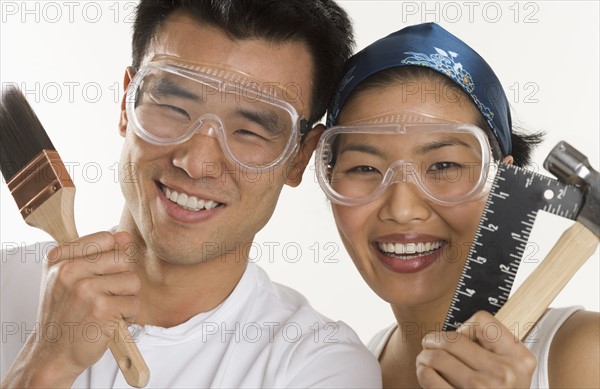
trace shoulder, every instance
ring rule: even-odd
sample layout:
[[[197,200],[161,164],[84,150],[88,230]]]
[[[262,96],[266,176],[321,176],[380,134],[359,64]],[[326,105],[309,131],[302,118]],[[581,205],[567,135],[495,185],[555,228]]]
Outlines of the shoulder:
[[[397,327],[397,323],[394,323],[389,326],[383,329],[376,333],[370,341],[367,346],[369,350],[373,353],[376,358],[379,358],[388,341],[390,337]]]
[[[305,296],[298,291],[290,287],[272,281],[263,269],[258,266],[254,265],[256,270],[257,286],[257,292],[254,299],[261,304],[255,304],[261,311],[261,316],[267,315],[271,316],[279,321],[286,320],[292,320],[296,323],[302,325],[313,325],[322,326],[333,321],[315,310]]]
[[[258,298],[261,302],[261,316],[268,316],[277,317],[277,321],[303,330],[308,329],[313,339],[320,337],[325,338],[332,338],[333,343],[347,342],[359,344],[363,349],[364,346],[353,329],[344,322],[334,320],[322,314],[313,307],[305,296],[298,291],[290,287],[271,281],[263,270],[258,267],[259,279],[259,294]]]
[[[286,370],[288,373],[285,387],[293,387],[370,388],[381,387],[381,372],[379,363],[373,355],[361,342],[355,333],[345,323],[338,321],[329,323],[320,329],[315,328],[300,339],[296,344],[287,346]]]
[[[3,376],[22,347],[28,334],[34,329],[38,305],[44,258],[48,251],[56,245],[52,242],[45,242],[28,245],[9,242],[3,242],[0,254],[0,316],[2,320],[3,341],[0,360],[0,372]]]
[[[344,322],[333,320],[314,309],[303,295],[290,287],[271,282],[262,269],[258,268],[261,306],[269,308],[260,317],[269,317],[271,322],[276,323],[271,355],[277,374],[276,382],[272,382],[272,386],[289,387],[311,387],[366,388],[381,387],[381,374],[378,362],[364,345],[353,329]]]
[[[3,242],[0,263],[0,284],[2,305],[3,320],[7,318],[6,314],[11,316],[12,319],[21,319],[19,312],[26,312],[33,308],[33,315],[36,313],[45,256],[56,244],[53,242],[43,242],[30,245]],[[12,317],[12,313],[16,313],[16,317]]]
[[[581,310],[571,315],[557,331],[551,345],[549,359],[549,378],[551,387],[600,387],[600,373],[598,369],[600,362],[600,313]]]

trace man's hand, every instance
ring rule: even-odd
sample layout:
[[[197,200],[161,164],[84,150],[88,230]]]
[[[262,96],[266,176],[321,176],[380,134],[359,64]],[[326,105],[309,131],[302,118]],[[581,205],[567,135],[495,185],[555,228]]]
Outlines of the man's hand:
[[[131,323],[139,313],[140,305],[138,295],[141,281],[131,268],[131,262],[126,251],[132,244],[129,234],[122,232],[115,233],[101,232],[57,246],[47,254],[47,267],[35,331],[30,337],[11,368],[2,386],[7,387],[39,386],[52,387],[70,387],[75,379],[86,369],[100,359],[107,349],[110,340],[116,336],[116,327],[121,319]]]

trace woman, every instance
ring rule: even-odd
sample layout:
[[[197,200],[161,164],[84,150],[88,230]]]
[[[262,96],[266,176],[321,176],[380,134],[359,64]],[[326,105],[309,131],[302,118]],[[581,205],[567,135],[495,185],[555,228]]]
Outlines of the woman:
[[[474,50],[436,24],[428,23],[403,29],[372,44],[351,59],[328,118],[328,129],[321,139],[316,157],[320,185],[332,202],[332,208],[341,239],[365,281],[381,298],[390,303],[397,322],[377,334],[369,346],[381,363],[384,387],[599,387],[598,369],[599,347],[598,315],[574,307],[549,311],[537,324],[536,331],[524,343],[518,342],[510,331],[487,312],[478,312],[455,333],[440,332],[488,194],[495,167],[499,161],[523,166],[529,163],[531,148],[541,140],[540,134],[526,136],[513,133],[509,105],[499,81],[491,68]],[[483,330],[491,326],[499,332],[492,337]]]

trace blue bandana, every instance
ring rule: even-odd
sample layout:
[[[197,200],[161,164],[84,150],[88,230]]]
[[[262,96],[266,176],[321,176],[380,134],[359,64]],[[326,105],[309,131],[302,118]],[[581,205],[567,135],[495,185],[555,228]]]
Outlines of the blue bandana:
[[[346,73],[335,96],[333,104],[327,114],[327,128],[337,123],[341,109],[352,92],[360,83],[370,76],[385,69],[407,66],[420,66],[427,67],[448,77],[468,94],[486,120],[498,140],[503,153],[508,156],[511,152],[511,118],[509,104],[501,84],[492,69],[480,55],[459,39],[435,23],[425,23],[402,29],[373,43],[352,57],[347,64]]]

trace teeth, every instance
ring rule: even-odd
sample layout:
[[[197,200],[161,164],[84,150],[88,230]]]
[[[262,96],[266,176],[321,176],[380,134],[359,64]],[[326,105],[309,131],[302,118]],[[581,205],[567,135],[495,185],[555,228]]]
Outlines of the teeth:
[[[197,207],[198,201],[199,203],[198,199],[193,196],[189,196],[188,199],[187,204],[183,204],[189,208],[194,209],[200,209]],[[181,197],[183,195],[180,195],[180,199]],[[179,204],[179,201],[178,202]]]
[[[386,253],[390,253],[398,255],[411,254],[421,254],[436,250],[443,245],[443,241],[438,241],[434,242],[423,242],[403,244],[401,243],[378,243],[379,248]]]
[[[189,195],[185,193],[179,193],[168,188],[163,186],[163,191],[166,197],[171,201],[177,204],[186,210],[197,211],[204,209],[210,210],[217,207],[220,203],[211,200],[207,200],[199,199],[193,195]]]
[[[192,208],[188,206],[188,198],[187,194],[183,193],[181,193],[178,198],[177,200],[177,204],[181,205],[181,206],[190,208]]]
[[[169,199],[174,202],[177,202],[178,195],[177,192],[172,191],[174,192],[168,193],[170,192],[167,188],[167,194],[166,194]]]

